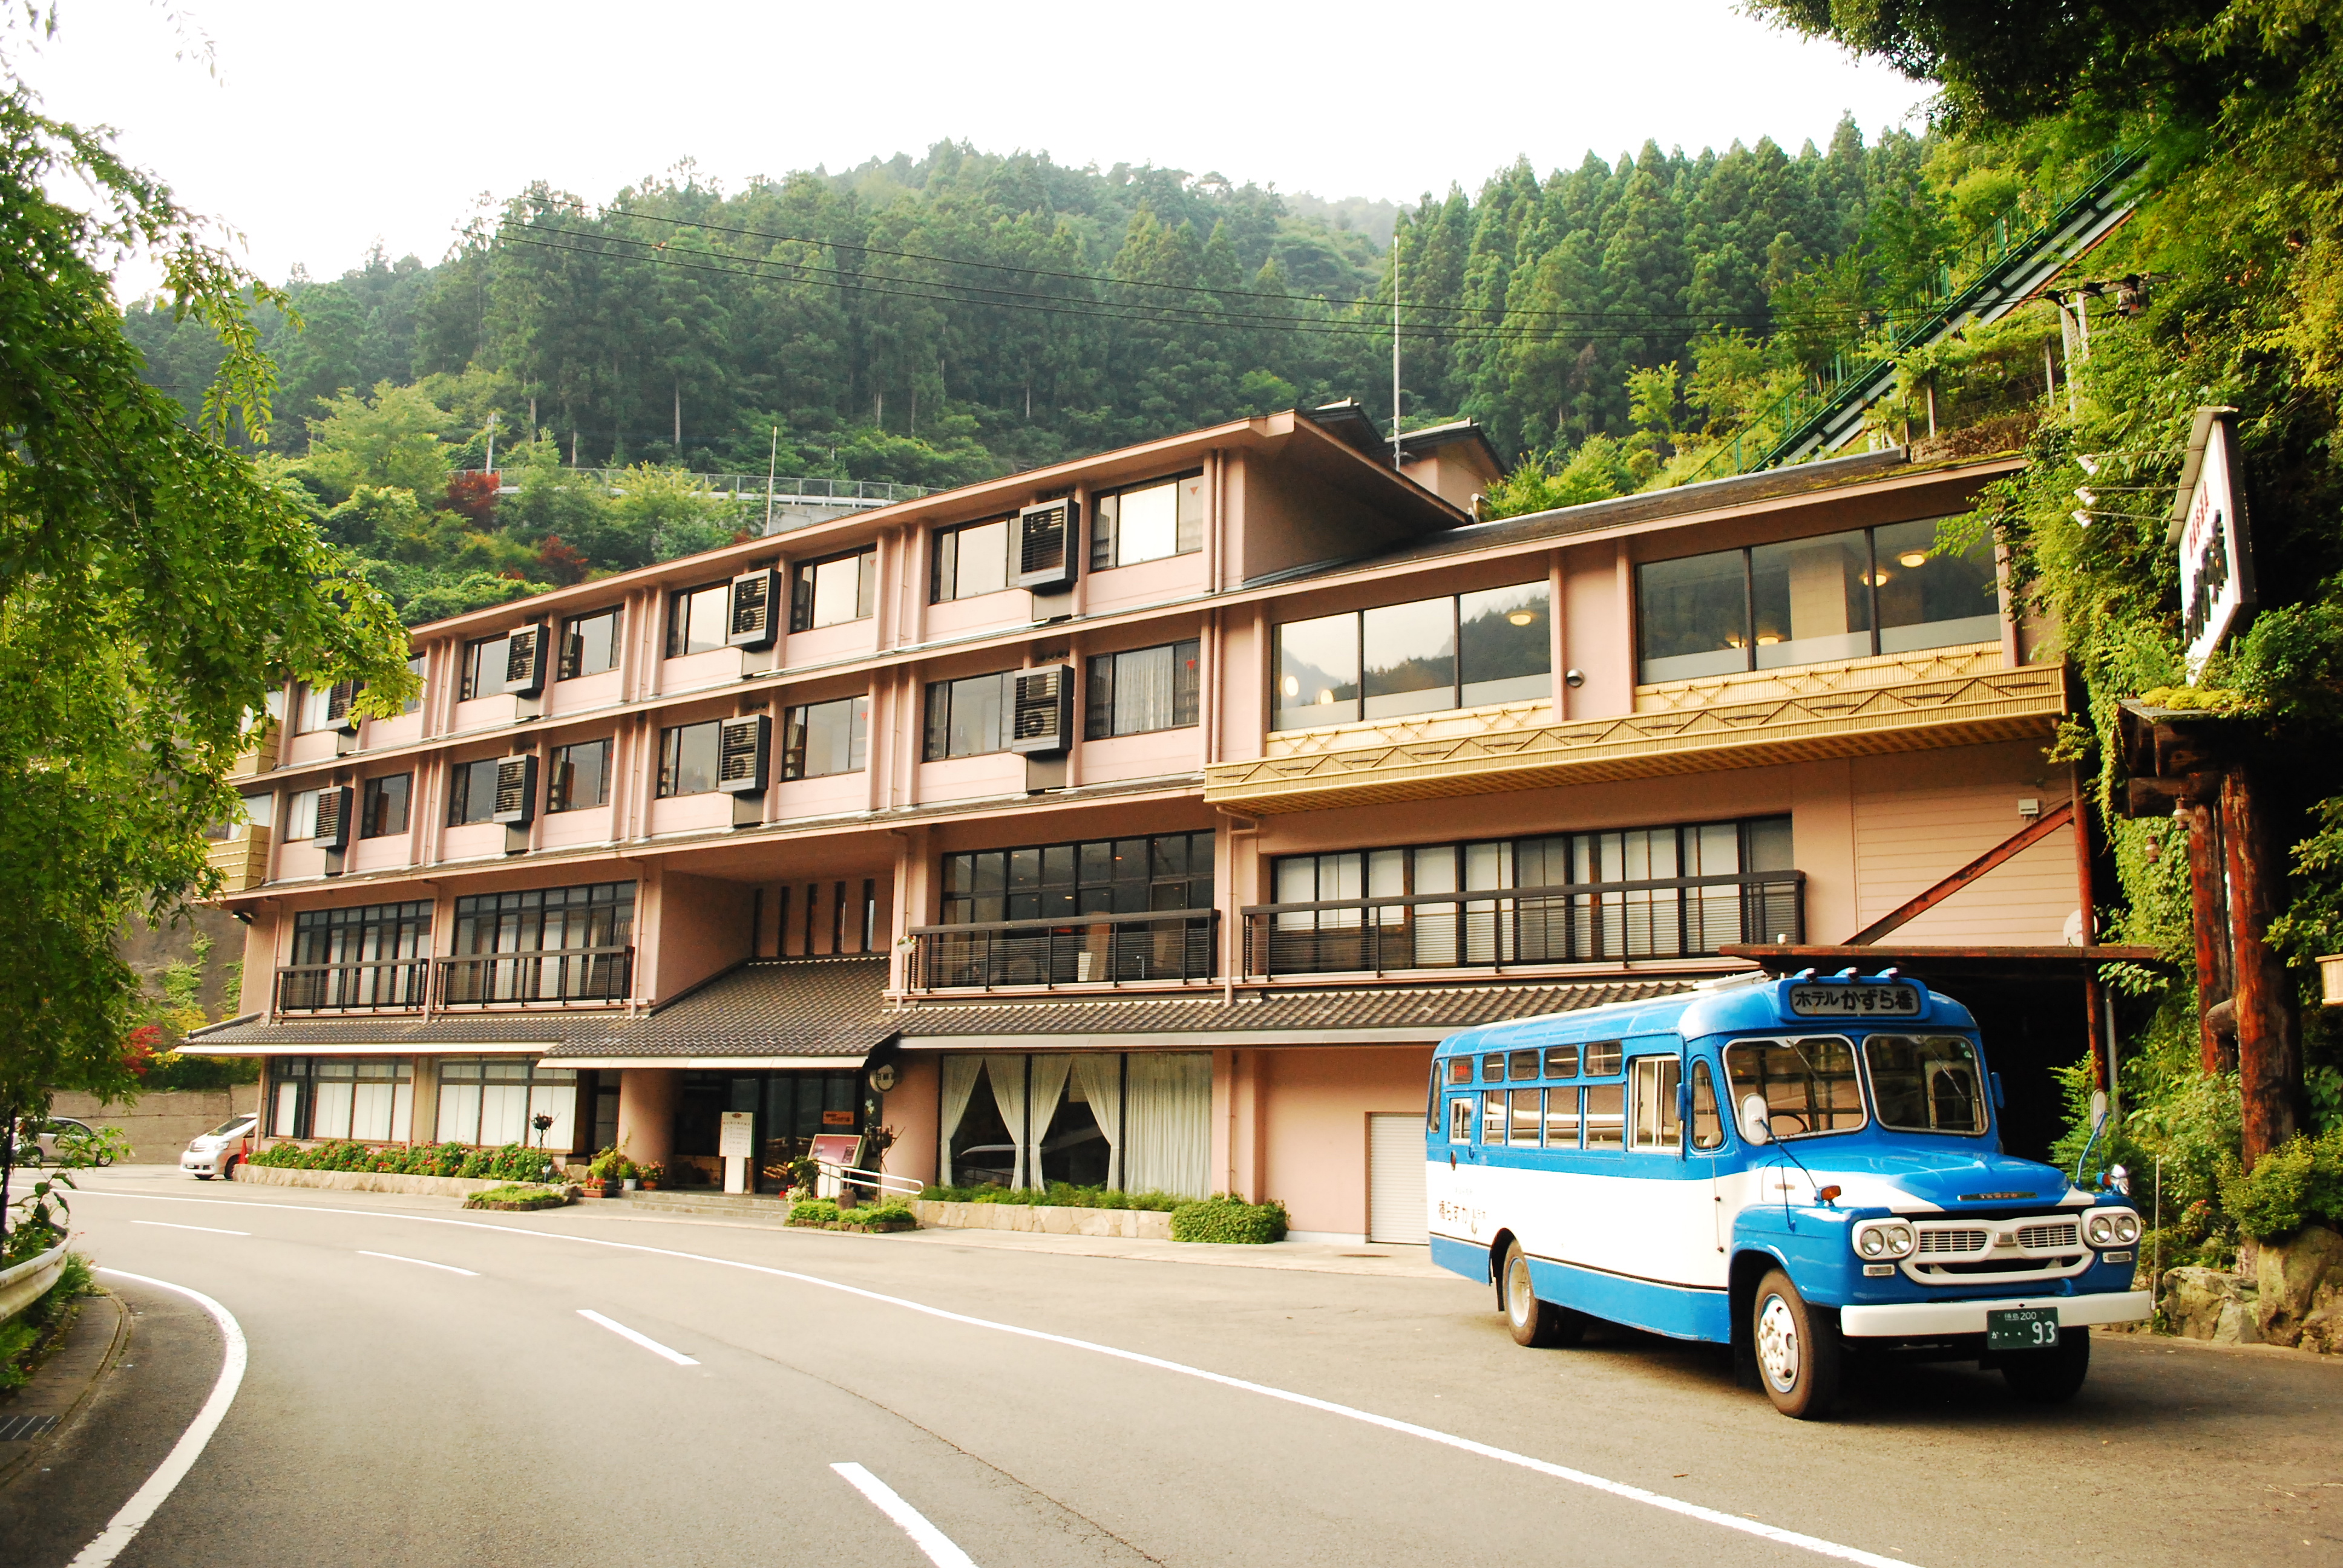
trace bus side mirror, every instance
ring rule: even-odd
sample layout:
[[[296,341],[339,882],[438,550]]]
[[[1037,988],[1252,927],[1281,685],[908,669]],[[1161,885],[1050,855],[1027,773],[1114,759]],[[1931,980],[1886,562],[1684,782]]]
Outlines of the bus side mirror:
[[[1763,1145],[1771,1141],[1770,1117],[1766,1102],[1762,1095],[1753,1093],[1745,1098],[1742,1105],[1741,1119],[1744,1136],[1753,1144]]]
[[[1998,1112],[2006,1108],[2006,1096],[2002,1076],[1997,1070],[1989,1074],[1992,1101],[1995,1109]]]

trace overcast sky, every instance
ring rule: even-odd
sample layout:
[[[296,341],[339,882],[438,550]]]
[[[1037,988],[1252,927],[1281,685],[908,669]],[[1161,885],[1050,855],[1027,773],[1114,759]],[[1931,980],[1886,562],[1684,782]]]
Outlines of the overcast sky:
[[[1657,141],[1690,150],[1770,135],[1792,150],[1851,109],[1867,135],[1914,116],[1923,91],[1890,72],[1772,31],[1720,0],[1342,5],[1206,8],[1072,4],[814,5],[672,0],[662,5],[429,0],[365,5],[302,0],[195,0],[169,13],[142,0],[63,0],[60,36],[19,61],[53,116],[118,128],[122,152],[170,181],[186,205],[241,229],[255,269],[278,280],[297,262],[321,278],[352,266],[378,237],[391,254],[440,257],[482,192],[502,196],[539,177],[594,200],[688,157],[725,185],[821,164],[834,170],[955,137],[989,150],[1044,150],[1064,164],[1153,163],[1321,195],[1407,199],[1460,182],[1469,190],[1520,154],[1542,172]],[[176,55],[191,34],[211,40],[217,75]]]

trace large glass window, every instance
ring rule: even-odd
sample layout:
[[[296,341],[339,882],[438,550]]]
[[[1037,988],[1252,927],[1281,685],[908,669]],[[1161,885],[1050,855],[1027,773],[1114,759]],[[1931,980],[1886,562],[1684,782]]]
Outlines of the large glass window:
[[[1851,1042],[1838,1036],[1736,1041],[1726,1047],[1724,1057],[1735,1118],[1745,1129],[1749,1124],[1748,1105],[1752,1100],[1761,1102],[1768,1114],[1772,1138],[1785,1140],[1853,1130],[1863,1126],[1865,1119]]]
[[[1085,739],[1095,739],[1195,725],[1199,720],[1199,642],[1192,639],[1168,645],[1093,657],[1088,661]]]
[[[1019,672],[1014,670],[931,683],[927,689],[923,759],[929,761],[1001,751],[1009,744],[1014,699],[1013,683]]]
[[[869,699],[866,694],[787,709],[782,776],[787,780],[861,771],[866,766]]]
[[[941,920],[946,924],[1212,908],[1214,835],[1209,831],[951,854],[944,857]]]
[[[620,608],[611,608],[563,620],[558,678],[568,679],[608,671],[617,667],[619,650]]]
[[[940,1164],[950,1184],[1039,1188],[1055,1181],[1192,1196],[1210,1190],[1212,1059],[1206,1052],[1083,1052],[945,1057],[941,1062]]]
[[[411,772],[367,779],[363,787],[359,831],[360,838],[379,838],[407,831],[412,776]]]
[[[1986,1131],[1981,1074],[1974,1046],[1965,1038],[1957,1036],[1910,1037],[1874,1034],[1864,1042],[1864,1056],[1880,1124],[1901,1130],[1974,1135]]]
[[[1937,550],[1936,519],[1922,520],[1644,564],[1637,568],[1639,682],[1652,683],[1996,640],[2002,626],[1990,539],[1956,555]]]
[[[936,531],[933,540],[931,602],[943,602],[1003,591],[1008,586],[1011,521],[1003,518]]]
[[[712,791],[716,786],[719,763],[720,720],[712,720],[666,729],[661,733],[661,759],[658,794],[662,799]]]
[[[291,1010],[411,1006],[422,1001],[430,948],[432,904],[421,900],[298,911],[296,915],[289,970],[280,982],[279,1007]]]
[[[729,628],[729,582],[719,582],[678,591],[670,597],[666,657],[678,658],[726,647]]]
[[[446,1000],[451,1003],[542,1000],[608,1000],[625,997],[630,979],[625,950],[630,943],[636,883],[619,882],[468,896],[456,900],[454,938],[446,980]]]
[[[366,1141],[406,1141],[410,1136],[413,1087],[411,1063],[404,1059],[316,1059],[308,1136],[315,1139],[344,1139]]]
[[[537,1065],[526,1060],[449,1058],[440,1061],[437,1136],[438,1140],[490,1148],[515,1143],[564,1154],[575,1148],[577,1069]],[[539,1112],[550,1117],[550,1126],[540,1134],[532,1123]]]
[[[1095,571],[1202,550],[1203,515],[1203,478],[1201,471],[1098,497],[1093,504],[1091,563]]]
[[[552,752],[548,799],[548,812],[561,812],[607,805],[609,799],[611,739],[607,739],[555,748]]]
[[[875,599],[876,549],[867,549],[796,567],[793,576],[791,631],[804,631],[866,618],[871,615]]]
[[[1544,698],[1552,691],[1550,592],[1543,581],[1463,595],[1379,607],[1361,612],[1287,623],[1279,627],[1275,729],[1284,729]]]
[[[494,814],[497,775],[500,759],[493,757],[451,765],[448,825],[463,825],[489,821]]]

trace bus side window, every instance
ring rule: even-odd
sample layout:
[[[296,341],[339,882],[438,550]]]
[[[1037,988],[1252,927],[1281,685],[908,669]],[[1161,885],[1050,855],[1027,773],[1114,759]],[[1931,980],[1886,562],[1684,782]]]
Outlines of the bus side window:
[[[1674,1151],[1679,1147],[1681,1137],[1676,1091],[1680,1071],[1680,1059],[1670,1057],[1639,1057],[1632,1063],[1631,1081],[1634,1087],[1634,1103],[1633,1147],[1643,1151]]]
[[[1501,1053],[1492,1053],[1482,1057],[1482,1080],[1485,1082],[1502,1082],[1505,1081],[1505,1056]]]
[[[1453,1084],[1465,1084],[1473,1081],[1473,1059],[1468,1056],[1460,1056],[1449,1059],[1447,1065],[1447,1081]]]
[[[1725,1139],[1711,1069],[1706,1060],[1695,1060],[1693,1070],[1693,1119],[1691,1141],[1694,1149],[1705,1151],[1715,1150],[1724,1147]]]
[[[1513,1081],[1534,1081],[1539,1077],[1540,1054],[1535,1050],[1508,1052],[1507,1078]]]
[[[1617,1149],[1622,1146],[1624,1129],[1624,1084],[1617,1082],[1588,1085],[1585,1091],[1584,1146],[1589,1149]]]
[[[1538,1147],[1543,1119],[1542,1101],[1543,1091],[1534,1088],[1512,1090],[1508,1142],[1513,1147]]]
[[[1436,1133],[1439,1129],[1439,1112],[1440,1096],[1443,1070],[1440,1061],[1435,1060],[1431,1067],[1427,1092],[1426,1125],[1428,1133]]]
[[[1545,1109],[1545,1147],[1576,1149],[1580,1142],[1579,1090],[1574,1087],[1556,1087],[1547,1091]]]
[[[1587,1042],[1584,1050],[1584,1071],[1587,1077],[1601,1077],[1617,1073],[1620,1070],[1623,1048],[1621,1040]]]
[[[1544,1076],[1554,1079],[1575,1078],[1579,1070],[1579,1049],[1576,1044],[1551,1048],[1546,1050],[1544,1060]]]
[[[1450,1111],[1449,1141],[1454,1144],[1470,1144],[1473,1141],[1473,1100],[1469,1096],[1454,1096],[1449,1101]]]
[[[1482,1114],[1481,1142],[1485,1145],[1503,1145],[1506,1141],[1506,1092],[1502,1090],[1483,1091]]]

